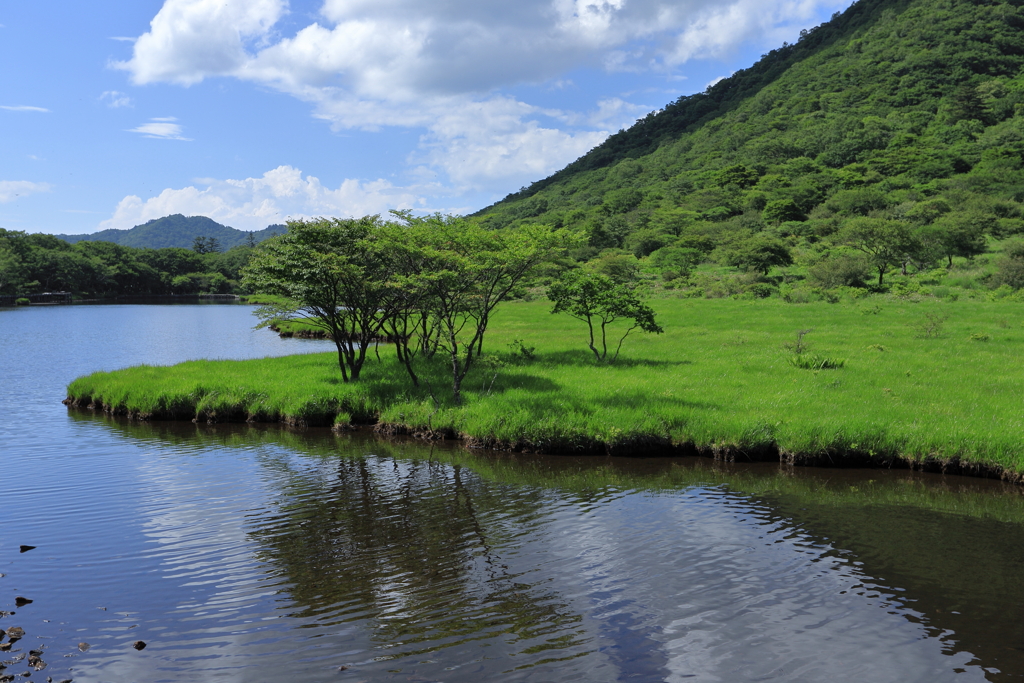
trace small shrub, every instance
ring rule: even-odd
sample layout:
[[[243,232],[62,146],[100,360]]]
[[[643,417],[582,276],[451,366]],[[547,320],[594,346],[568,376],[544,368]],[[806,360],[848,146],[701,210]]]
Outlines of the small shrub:
[[[972,333],[969,339],[972,341],[981,342],[985,342],[989,341],[990,337],[989,335],[981,333]]]
[[[861,315],[876,315],[880,313],[883,309],[877,304],[873,305],[873,306],[860,309]]]
[[[804,337],[808,334],[813,331],[813,327],[808,329],[800,330],[796,332],[796,340],[793,342],[788,342],[783,345],[784,348],[798,355],[801,355],[808,351],[810,347],[809,343],[804,340]]]
[[[834,369],[839,369],[845,366],[845,359],[819,356],[807,356],[799,355],[794,356],[789,359],[790,364],[797,368],[813,370]]]
[[[30,305],[30,300],[24,297],[16,298],[15,305],[18,306],[25,306]]]
[[[536,346],[527,347],[522,339],[513,339],[507,346],[509,355],[517,360],[530,361],[534,360],[536,356],[535,352]]]
[[[934,338],[940,336],[943,330],[944,324],[948,318],[947,316],[932,312],[927,312],[924,317],[911,325],[917,330],[917,336],[921,338]]]
[[[866,347],[870,350],[875,350],[881,352],[885,352],[887,348],[880,344],[873,344]]]
[[[864,258],[844,254],[837,257],[826,259],[813,266],[809,270],[809,279],[815,284],[827,289],[839,287],[863,287],[865,278],[869,275],[869,266]]]

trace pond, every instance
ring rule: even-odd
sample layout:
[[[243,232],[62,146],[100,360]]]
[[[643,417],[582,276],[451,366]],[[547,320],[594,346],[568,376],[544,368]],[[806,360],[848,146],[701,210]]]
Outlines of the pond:
[[[724,466],[706,460],[543,457],[467,450],[460,447],[264,425],[136,424],[62,406],[66,382],[88,372],[137,364],[167,364],[193,358],[242,358],[330,350],[330,343],[280,338],[266,330],[254,331],[250,307],[239,305],[108,305],[2,309],[0,348],[0,463],[4,492],[0,520],[0,629],[23,628],[26,635],[0,656],[1,676],[33,671],[31,680],[119,682],[147,681],[724,681],[1002,681],[1024,676],[1024,498],[1020,489],[992,481],[894,471],[795,470],[774,465]]]

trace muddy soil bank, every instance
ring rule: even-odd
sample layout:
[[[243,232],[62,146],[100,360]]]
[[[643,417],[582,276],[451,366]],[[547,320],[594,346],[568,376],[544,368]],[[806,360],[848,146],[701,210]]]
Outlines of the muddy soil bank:
[[[75,399],[68,397],[62,403],[73,409],[97,411],[134,420],[169,420],[214,423],[274,423],[297,427],[332,427],[335,431],[370,430],[381,436],[400,436],[428,440],[456,441],[468,448],[552,455],[608,455],[620,457],[651,457],[696,456],[727,463],[774,462],[797,467],[896,469],[994,479],[1024,486],[1024,474],[996,464],[971,461],[958,457],[925,456],[836,449],[813,452],[788,451],[773,443],[750,447],[724,443],[700,444],[692,442],[674,442],[663,436],[651,435],[610,443],[594,438],[557,439],[541,442],[526,439],[511,441],[476,436],[449,429],[433,429],[426,425],[380,422],[376,416],[354,416],[350,422],[335,424],[335,416],[326,414],[301,418],[271,414],[251,414],[241,409],[228,412],[197,412],[194,406],[183,405],[152,413],[132,412],[85,398]]]

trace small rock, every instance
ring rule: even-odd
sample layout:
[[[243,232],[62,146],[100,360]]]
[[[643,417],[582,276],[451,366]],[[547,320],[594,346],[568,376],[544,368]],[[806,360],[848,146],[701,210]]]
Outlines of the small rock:
[[[45,669],[47,665],[38,655],[30,655],[28,659],[28,665],[38,671]]]
[[[25,633],[24,629],[20,627],[11,627],[7,632],[8,637],[12,643],[24,637]]]
[[[38,657],[42,655],[43,653],[43,649],[37,649],[35,650],[30,650],[29,653],[30,656],[34,656]]]
[[[15,599],[15,603],[17,607],[22,607],[28,604],[34,603],[34,601],[18,595]]]
[[[5,652],[10,651],[13,644],[13,642],[7,642],[9,643],[0,644],[0,652]]]
[[[139,640],[140,641],[135,641],[132,645],[133,648],[140,651],[146,648],[148,644],[143,641]]]
[[[0,640],[1,640],[5,637],[6,633],[3,629],[0,629]]]
[[[9,683],[13,681],[14,681],[14,675],[0,675],[0,683]]]
[[[20,553],[24,553],[37,548],[35,547],[37,546],[28,545],[20,545]]]
[[[78,644],[78,648],[81,652],[85,652],[91,648],[90,644],[86,642],[81,642]]]

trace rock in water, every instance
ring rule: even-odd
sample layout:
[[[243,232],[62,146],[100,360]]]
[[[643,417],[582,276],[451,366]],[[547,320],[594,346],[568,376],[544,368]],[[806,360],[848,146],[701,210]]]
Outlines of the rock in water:
[[[85,642],[82,642],[78,644],[78,648],[81,652],[85,652],[91,647],[89,643]]]
[[[133,648],[140,651],[146,648],[147,644],[143,641],[139,640],[140,641],[135,641],[132,645]]]
[[[20,596],[15,597],[15,603],[18,608],[22,607],[28,604],[33,603],[33,600]]]
[[[11,627],[7,632],[8,637],[12,643],[24,637],[25,633],[24,629],[20,627]]]
[[[24,553],[37,548],[35,547],[37,546],[26,545],[20,545],[20,553]]]

